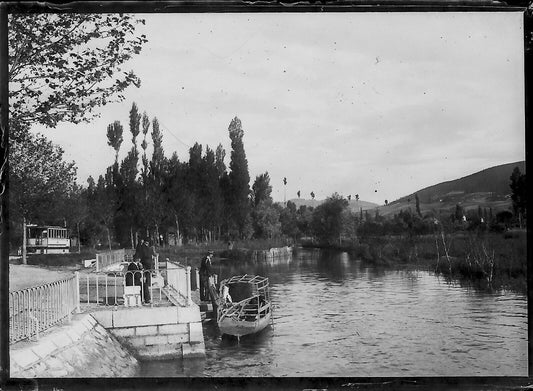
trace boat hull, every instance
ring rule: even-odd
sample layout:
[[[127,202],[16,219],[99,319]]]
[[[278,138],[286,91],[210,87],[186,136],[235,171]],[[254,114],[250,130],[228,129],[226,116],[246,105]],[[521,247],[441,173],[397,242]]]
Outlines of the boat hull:
[[[256,333],[262,330],[269,324],[271,317],[271,311],[263,317],[255,321],[237,320],[229,318],[226,318],[218,322],[218,326],[221,334],[233,335],[238,337],[242,336]]]

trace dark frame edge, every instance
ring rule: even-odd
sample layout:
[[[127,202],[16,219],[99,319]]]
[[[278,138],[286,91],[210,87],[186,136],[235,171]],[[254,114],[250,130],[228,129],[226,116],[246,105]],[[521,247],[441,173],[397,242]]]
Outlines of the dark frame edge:
[[[9,108],[8,91],[8,6],[4,3],[0,3],[0,163],[1,161],[0,170],[0,384],[4,384],[8,380],[10,367],[9,350],[9,216],[8,209],[9,199],[8,184],[9,162],[9,138],[8,115]]]
[[[273,12],[524,12],[528,7],[524,5],[508,5],[505,1],[487,0],[290,0],[286,1],[276,0],[182,0],[136,1],[128,0],[126,1],[93,1],[49,2],[27,1],[22,2],[12,1],[5,2],[8,6],[8,13],[16,12],[27,13],[67,13],[71,12],[96,13],[118,12],[127,13],[143,13],[208,12],[212,13]]]
[[[531,128],[531,96],[533,76],[528,75],[528,69],[532,69],[533,43],[532,34],[533,10],[524,6],[484,5],[465,5],[466,1],[436,2],[420,1],[402,5],[392,1],[382,1],[378,7],[378,1],[320,1],[312,3],[308,1],[288,3],[265,1],[200,0],[196,2],[190,1],[164,1],[144,2],[128,1],[96,2],[92,3],[77,1],[62,4],[50,2],[0,2],[0,191],[0,386],[9,382],[9,353],[9,210],[8,173],[9,169],[8,80],[8,14],[16,12],[111,12],[117,10],[124,12],[145,12],[150,13],[163,12],[338,12],[417,12],[421,11],[442,12],[523,12],[524,28],[524,50],[525,122],[526,168],[531,170],[531,164],[528,160],[528,149],[531,138],[527,135]],[[510,382],[519,386],[533,381],[533,325],[528,320],[528,377],[479,379],[473,383],[504,385]],[[530,260],[532,252],[531,235],[532,223],[528,223],[527,232],[527,256],[528,316],[533,313],[533,264]],[[341,387],[363,385],[373,379],[348,379],[344,380],[336,379]],[[434,384],[436,379],[426,378],[412,379],[406,378],[406,383],[413,380],[413,385]],[[107,383],[111,379],[84,379],[90,384],[102,386],[101,382]],[[78,379],[63,379],[65,384],[78,383]],[[188,382],[199,383],[204,385],[200,379],[189,379]],[[461,378],[443,379],[452,384]],[[315,379],[316,384],[323,384],[319,379]],[[331,384],[331,379],[326,379],[325,384]],[[46,379],[41,379],[44,385],[48,384]],[[297,380],[295,384],[306,384]],[[348,380],[357,380],[353,384]]]

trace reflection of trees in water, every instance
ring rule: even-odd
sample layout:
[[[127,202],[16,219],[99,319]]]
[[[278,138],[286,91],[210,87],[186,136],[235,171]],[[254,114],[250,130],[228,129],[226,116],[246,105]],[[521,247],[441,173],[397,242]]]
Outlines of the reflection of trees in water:
[[[274,262],[269,264],[248,262],[225,262],[214,266],[214,270],[219,276],[219,280],[231,277],[231,276],[248,274],[249,275],[261,275],[269,278],[270,284],[285,283],[289,282],[292,280],[294,273],[299,267],[297,262],[290,262],[282,261],[280,262]]]
[[[370,280],[382,279],[385,276],[386,272],[391,269],[381,266],[377,266],[373,264],[369,263],[362,262],[361,261],[359,271],[360,269],[361,274]]]

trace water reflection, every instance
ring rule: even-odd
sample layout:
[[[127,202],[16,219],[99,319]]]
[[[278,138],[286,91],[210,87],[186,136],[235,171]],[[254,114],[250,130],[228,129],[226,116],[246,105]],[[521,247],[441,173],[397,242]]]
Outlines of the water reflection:
[[[236,274],[260,274],[270,277],[273,305],[273,324],[258,335],[237,339],[221,337],[215,324],[204,324],[207,356],[204,364],[183,368],[182,376],[342,376],[527,376],[527,330],[526,297],[507,292],[489,293],[463,287],[459,284],[450,284],[427,271],[399,270],[372,267],[352,258],[346,253],[333,252],[299,251],[290,263],[222,265],[220,271],[223,278]]]

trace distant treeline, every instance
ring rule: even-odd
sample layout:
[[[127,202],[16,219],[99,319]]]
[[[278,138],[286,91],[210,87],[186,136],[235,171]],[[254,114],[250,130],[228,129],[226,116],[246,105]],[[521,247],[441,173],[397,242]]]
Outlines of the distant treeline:
[[[516,167],[510,178],[514,210],[493,213],[491,208],[465,212],[458,204],[453,214],[438,212],[421,214],[418,197],[415,211],[406,209],[391,217],[381,217],[377,211],[348,209],[349,200],[335,193],[315,208],[302,205],[298,208],[290,201],[285,205],[273,202],[271,195],[272,189],[268,172],[255,177],[251,189],[241,121],[236,117],[231,120],[228,129],[231,145],[229,167],[225,162],[226,152],[220,143],[215,150],[197,143],[190,147],[187,160],[180,160],[175,152],[168,159],[164,153],[159,121],[140,111],[134,102],[129,114],[130,147],[124,159],[117,158],[126,138],[123,125],[117,120],[107,126],[108,145],[115,151],[115,161],[96,179],[89,177],[85,186],[76,185],[76,163],[63,161],[63,150],[42,136],[31,134],[26,126],[15,123],[11,124],[10,210],[11,242],[15,248],[22,244],[22,226],[29,223],[67,226],[83,245],[98,247],[131,247],[136,245],[139,237],[149,237],[157,245],[255,239],[289,242],[305,241],[327,246],[331,246],[365,237],[389,235],[424,235],[438,231],[471,230],[501,231],[513,225],[524,225],[525,216],[525,175]]]
[[[125,159],[119,160],[118,155],[126,137],[123,126],[119,121],[111,122],[107,128],[108,145],[115,150],[115,161],[96,180],[89,176],[86,187],[75,184],[76,164],[64,162],[62,149],[39,135],[35,136],[24,126],[12,124],[13,139],[11,153],[13,168],[10,173],[11,183],[11,243],[20,247],[24,223],[69,226],[72,235],[79,237],[84,245],[129,247],[137,245],[138,237],[148,237],[157,244],[175,244],[181,242],[200,242],[257,237],[272,237],[280,235],[279,209],[273,205],[268,173],[257,176],[251,190],[247,161],[243,143],[244,132],[239,119],[235,116],[228,128],[231,145],[229,168],[225,164],[225,151],[221,144],[214,150],[196,143],[190,148],[188,159],[181,162],[175,151],[169,159],[165,156],[162,143],[163,137],[157,117],[150,120],[146,112],[141,115],[134,102],[128,115],[131,145]],[[147,149],[151,138],[151,155]]]

